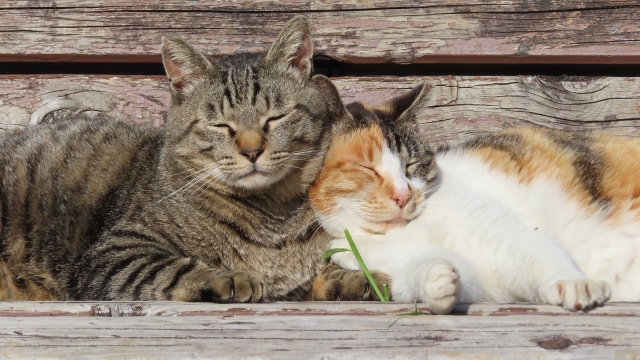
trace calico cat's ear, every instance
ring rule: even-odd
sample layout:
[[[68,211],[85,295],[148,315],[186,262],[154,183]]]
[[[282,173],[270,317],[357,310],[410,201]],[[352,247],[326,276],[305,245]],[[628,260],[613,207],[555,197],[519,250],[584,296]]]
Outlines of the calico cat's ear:
[[[189,93],[204,76],[208,72],[215,71],[216,68],[205,56],[190,45],[181,37],[170,39],[162,37],[162,54],[163,64],[167,75],[170,80],[170,89],[172,93],[184,95]]]
[[[308,18],[303,15],[299,15],[289,21],[279,35],[267,53],[265,60],[268,65],[281,68],[286,71],[293,71],[304,79],[308,79],[311,73],[312,65],[313,47],[310,35],[311,26]]]
[[[398,121],[413,121],[422,104],[426,102],[426,96],[431,88],[431,87],[424,83],[417,86],[409,92],[400,95],[375,108],[377,115],[384,120],[393,122]]]

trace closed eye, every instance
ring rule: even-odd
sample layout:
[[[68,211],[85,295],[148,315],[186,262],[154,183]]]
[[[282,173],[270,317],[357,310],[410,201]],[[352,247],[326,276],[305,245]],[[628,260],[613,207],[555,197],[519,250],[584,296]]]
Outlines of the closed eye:
[[[269,130],[270,126],[269,124],[274,122],[280,120],[286,116],[288,114],[283,114],[279,115],[268,118],[264,125],[263,130],[265,132],[267,132]]]
[[[368,166],[356,164],[356,166],[362,169],[368,170],[367,171],[372,173],[377,176],[379,176],[378,172],[373,168]]]
[[[406,171],[405,175],[408,176],[410,176],[415,170],[419,164],[418,160],[414,162],[408,163],[406,166]]]
[[[232,137],[234,136],[236,132],[227,124],[214,124],[213,127],[219,128],[223,128],[228,130],[229,135]]]

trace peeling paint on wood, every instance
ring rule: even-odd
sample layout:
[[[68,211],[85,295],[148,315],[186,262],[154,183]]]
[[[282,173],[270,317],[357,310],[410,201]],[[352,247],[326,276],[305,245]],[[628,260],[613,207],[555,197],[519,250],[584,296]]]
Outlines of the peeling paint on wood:
[[[421,109],[420,132],[435,144],[454,145],[479,134],[498,131],[514,126],[532,125],[571,130],[600,130],[624,136],[640,136],[640,78],[594,77],[494,76],[457,76],[453,77],[391,77],[335,78],[334,82],[345,102],[358,101],[380,103],[403,92],[424,81],[433,87],[425,107]],[[98,112],[114,117],[163,125],[170,99],[165,77],[55,76],[0,76],[0,129],[14,131],[29,125],[55,120],[57,110],[66,109],[75,111]]]
[[[312,20],[315,52],[342,61],[357,63],[552,63],[581,63],[640,64],[640,4],[633,0],[575,0],[490,2],[477,0],[456,1],[445,4],[435,1],[349,1],[339,4],[327,0],[317,1],[296,0],[251,2],[181,1],[154,2],[143,0],[132,3],[124,0],[82,1],[22,0],[0,5],[0,30],[3,40],[0,44],[0,61],[103,61],[160,62],[159,47],[161,36],[183,35],[198,48],[213,56],[243,52],[258,52],[267,48],[287,20],[297,13],[306,13]]]

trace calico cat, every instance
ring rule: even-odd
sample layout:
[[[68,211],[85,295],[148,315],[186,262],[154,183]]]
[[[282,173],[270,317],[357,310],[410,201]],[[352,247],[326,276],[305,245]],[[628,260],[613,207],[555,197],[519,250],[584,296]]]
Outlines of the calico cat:
[[[161,300],[241,302],[300,298],[310,286],[310,281],[323,265],[321,258],[329,239],[316,229],[306,190],[319,171],[328,145],[330,126],[343,112],[337,91],[325,76],[311,76],[312,46],[308,19],[302,15],[290,21],[266,54],[232,56],[210,61],[180,38],[162,41],[163,63],[170,81],[172,102],[164,129],[112,120],[73,118],[2,137],[0,152],[0,300]]]
[[[424,85],[420,87],[378,107],[355,103],[347,106],[353,118],[339,127],[325,160],[324,169],[310,188],[310,198],[326,230],[337,239],[331,242],[331,248],[349,248],[342,230],[349,229],[367,266],[390,275],[392,297],[398,301],[418,301],[426,303],[434,313],[448,313],[457,302],[534,302],[560,305],[569,310],[586,310],[609,301],[640,301],[640,139],[616,137],[600,133],[566,132],[526,127],[478,137],[457,147],[439,149],[436,153],[418,134],[414,126],[419,108],[429,90]],[[355,270],[360,268],[350,251],[332,255],[333,265]],[[322,274],[315,280],[314,291],[319,298],[332,287],[329,274]]]

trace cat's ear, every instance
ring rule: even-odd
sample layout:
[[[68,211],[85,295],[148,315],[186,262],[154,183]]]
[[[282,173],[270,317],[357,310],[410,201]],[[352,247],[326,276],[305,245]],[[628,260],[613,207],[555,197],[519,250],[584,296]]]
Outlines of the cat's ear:
[[[205,56],[190,45],[181,37],[170,39],[162,37],[162,54],[163,64],[167,75],[170,80],[170,89],[173,94],[185,95],[192,91],[196,84],[201,81],[208,72],[214,72],[216,68]]]
[[[267,65],[281,68],[286,71],[292,71],[300,76],[304,79],[309,79],[312,68],[313,47],[310,35],[311,28],[309,20],[305,15],[299,15],[290,20],[278,36],[274,43],[266,54],[265,59]]]
[[[388,121],[394,122],[397,121],[414,121],[421,106],[426,103],[426,96],[432,87],[424,83],[417,86],[410,91],[394,98],[375,108],[375,110],[378,114],[378,116]]]
[[[332,119],[332,122],[340,121],[349,116],[349,114],[342,100],[338,91],[334,85],[326,76],[320,75],[314,75],[311,80],[324,96],[327,102]]]

